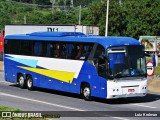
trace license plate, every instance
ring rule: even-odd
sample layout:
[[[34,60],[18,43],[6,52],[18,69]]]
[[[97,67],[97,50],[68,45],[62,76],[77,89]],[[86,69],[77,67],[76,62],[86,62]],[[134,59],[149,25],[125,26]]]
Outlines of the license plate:
[[[128,89],[128,92],[135,92],[135,89]]]

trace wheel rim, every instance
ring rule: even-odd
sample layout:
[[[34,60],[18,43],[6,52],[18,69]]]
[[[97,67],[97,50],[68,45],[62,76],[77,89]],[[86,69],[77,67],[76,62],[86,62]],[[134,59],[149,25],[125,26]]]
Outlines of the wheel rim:
[[[83,94],[85,97],[89,97],[90,95],[90,89],[86,87],[85,89],[84,87]]]
[[[30,89],[32,86],[32,80],[30,79],[28,79],[27,84]]]
[[[22,76],[19,78],[19,82],[20,86],[23,86],[24,84],[24,78]]]

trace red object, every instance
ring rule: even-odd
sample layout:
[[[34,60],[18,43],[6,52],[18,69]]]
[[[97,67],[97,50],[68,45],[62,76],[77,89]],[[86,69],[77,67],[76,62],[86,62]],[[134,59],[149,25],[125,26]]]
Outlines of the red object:
[[[0,53],[3,53],[4,51],[4,31],[2,31],[0,37]]]
[[[149,61],[146,63],[147,67],[147,75],[149,76],[153,76],[154,74],[154,67],[152,61]]]
[[[135,89],[128,89],[128,92],[135,92]]]

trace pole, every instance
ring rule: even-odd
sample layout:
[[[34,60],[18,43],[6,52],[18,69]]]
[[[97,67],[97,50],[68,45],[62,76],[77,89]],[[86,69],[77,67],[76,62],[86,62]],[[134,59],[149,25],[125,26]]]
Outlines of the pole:
[[[53,4],[54,0],[52,0],[52,7],[51,12],[53,15]]]
[[[66,0],[64,0],[64,10],[66,13]]]
[[[24,15],[24,24],[28,23],[26,21],[26,15]]]
[[[70,7],[72,7],[73,9],[74,5],[73,0],[71,0],[70,3]]]
[[[122,1],[120,0],[119,1],[119,5],[121,6],[122,5]]]
[[[108,36],[108,20],[109,8],[109,0],[107,0],[107,4],[106,17],[106,25],[105,36]]]
[[[79,26],[81,23],[81,4],[79,7]]]

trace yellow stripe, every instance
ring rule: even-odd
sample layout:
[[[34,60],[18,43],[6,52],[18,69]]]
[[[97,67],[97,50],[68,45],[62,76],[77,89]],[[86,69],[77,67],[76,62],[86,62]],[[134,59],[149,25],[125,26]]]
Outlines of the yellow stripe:
[[[43,75],[45,75],[45,76],[53,78],[64,82],[71,83],[72,83],[75,73],[73,72],[66,72],[62,71],[50,70],[35,68],[25,67],[19,66],[17,67],[30,71]]]

